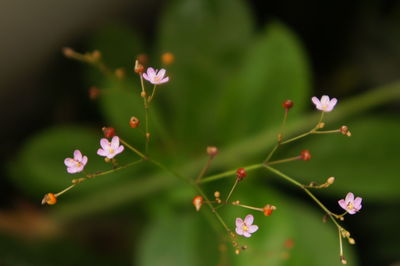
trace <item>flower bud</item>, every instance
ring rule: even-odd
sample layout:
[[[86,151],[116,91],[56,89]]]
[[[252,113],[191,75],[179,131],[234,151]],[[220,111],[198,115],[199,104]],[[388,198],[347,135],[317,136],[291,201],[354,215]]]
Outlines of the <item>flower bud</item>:
[[[125,70],[122,68],[117,68],[115,71],[115,76],[119,79],[121,79],[125,77]]]
[[[115,129],[111,127],[103,127],[102,130],[105,137],[106,138],[111,138],[115,136]]]
[[[94,50],[91,54],[91,59],[94,61],[99,61],[101,59],[102,55],[100,51],[98,50]]]
[[[287,110],[291,109],[292,108],[294,104],[292,100],[285,100],[282,104],[283,107]]]
[[[321,129],[325,127],[325,123],[324,122],[320,122],[318,125],[318,128]]]
[[[341,263],[343,264],[347,264],[347,261],[344,256],[340,256]]]
[[[65,56],[69,58],[73,57],[75,53],[75,52],[72,48],[66,47],[62,49],[62,51],[64,55]]]
[[[47,194],[46,194],[42,200],[41,204],[44,205],[44,204],[53,205],[57,203],[57,199],[55,195],[53,193],[49,193]]]
[[[135,73],[140,74],[144,72],[144,67],[140,62],[139,64],[139,60],[136,60],[135,62],[134,71]]]
[[[270,216],[275,209],[276,211],[276,207],[273,205],[268,204],[264,206],[263,211],[265,216]]]
[[[215,199],[216,198],[220,198],[220,192],[219,191],[215,191],[214,194]]]
[[[306,161],[311,159],[311,155],[309,151],[310,150],[303,150],[300,155],[301,159]]]
[[[141,92],[141,97],[144,98],[147,96],[146,92],[144,91]]]
[[[203,202],[203,200],[202,196],[198,196],[194,197],[194,198],[192,202],[195,207],[196,211],[199,211],[202,206]]]
[[[239,181],[243,179],[243,178],[247,176],[246,170],[243,168],[238,168],[236,172],[237,176],[237,177],[239,180]]]
[[[285,248],[290,249],[294,247],[294,240],[290,238],[288,238],[285,242],[284,244]]]
[[[332,184],[334,183],[335,179],[335,177],[329,177],[327,180],[327,184],[331,185]]]
[[[163,53],[162,56],[162,62],[163,64],[168,65],[173,63],[175,58],[174,55],[170,52],[165,52],[167,53]]]
[[[101,92],[100,89],[99,89],[95,86],[93,86],[89,88],[89,97],[92,101],[93,100],[97,99]]]
[[[132,116],[130,119],[129,124],[131,128],[137,128],[139,126],[140,122],[140,120],[136,117]]]
[[[208,146],[207,149],[207,154],[212,157],[216,156],[218,153],[218,148],[214,146]]]
[[[344,125],[340,127],[340,131],[343,135],[347,135],[349,137],[351,136],[351,132],[349,130],[347,126]]]
[[[238,249],[236,249],[235,252],[236,255],[239,255],[240,254],[240,250]]]
[[[348,240],[349,244],[354,245],[355,244],[355,240],[352,238],[348,238]]]

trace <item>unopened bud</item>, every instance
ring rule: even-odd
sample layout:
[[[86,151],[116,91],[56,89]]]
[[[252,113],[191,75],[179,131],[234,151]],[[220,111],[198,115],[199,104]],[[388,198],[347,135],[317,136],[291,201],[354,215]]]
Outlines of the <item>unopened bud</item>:
[[[344,256],[340,256],[341,263],[343,264],[347,264],[347,261]]]
[[[282,104],[283,107],[287,110],[288,110],[293,107],[294,104],[292,100],[285,100]]]
[[[243,168],[239,168],[240,169],[237,169],[236,173],[237,175],[237,179],[238,177],[239,181],[246,177],[247,175],[246,170]]]
[[[103,133],[106,138],[111,138],[115,136],[115,129],[111,127],[103,127],[102,129]]]
[[[311,159],[311,155],[309,151],[310,150],[305,150],[301,151],[301,156],[300,154],[301,159],[306,161]]]
[[[55,195],[53,193],[49,193],[45,195],[41,202],[42,205],[46,204],[51,205],[53,205],[57,203],[57,199]]]
[[[320,122],[318,125],[318,128],[321,129],[325,127],[325,123],[324,122]]]
[[[203,202],[203,197],[201,196],[198,196],[194,197],[194,198],[192,202],[195,207],[196,211],[199,211],[202,206]]]
[[[100,51],[99,50],[95,50],[91,53],[91,57],[93,61],[99,61],[101,59],[102,55]]]
[[[141,92],[141,97],[144,98],[147,96],[146,92],[144,91]]]
[[[162,56],[162,62],[163,64],[168,65],[173,63],[175,58],[174,55],[170,52],[165,52],[167,53],[163,53]]]
[[[347,135],[349,137],[351,136],[351,132],[349,130],[347,126],[344,125],[340,127],[340,131],[343,135]]]
[[[264,206],[263,211],[264,215],[266,216],[270,216],[275,209],[276,211],[276,207],[273,205],[268,204]]]
[[[148,131],[145,135],[147,140],[150,140],[150,137],[151,135]]]
[[[105,157],[104,160],[106,163],[110,163],[112,160],[109,158]]]
[[[348,238],[348,240],[349,244],[354,245],[355,244],[355,240],[352,238]]]
[[[125,70],[122,68],[117,68],[115,71],[115,76],[119,79],[121,79],[125,77]]]
[[[240,254],[240,250],[238,249],[236,249],[235,252],[236,255],[239,255]]]
[[[218,153],[218,148],[214,146],[208,146],[206,150],[208,155],[212,157],[216,156]]]
[[[135,62],[134,71],[135,73],[140,74],[144,72],[144,66],[138,61],[140,60],[136,60]]]
[[[99,89],[95,86],[93,86],[89,88],[89,97],[92,101],[93,100],[97,99],[101,92],[100,89]]]
[[[74,56],[75,52],[72,48],[66,47],[62,49],[62,51],[64,55],[65,56],[69,58]]]
[[[219,191],[215,191],[214,194],[215,199],[216,198],[220,198],[220,192]]]
[[[327,180],[327,184],[331,185],[332,184],[335,182],[335,177],[329,177]]]
[[[139,126],[140,122],[140,120],[136,117],[132,116],[130,119],[129,124],[131,128],[137,128]]]

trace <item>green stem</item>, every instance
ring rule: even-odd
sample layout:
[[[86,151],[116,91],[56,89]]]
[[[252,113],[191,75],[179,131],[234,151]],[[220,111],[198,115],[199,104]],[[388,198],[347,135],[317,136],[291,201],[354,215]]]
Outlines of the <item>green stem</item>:
[[[139,156],[144,160],[147,160],[148,158],[148,157],[132,146],[126,142],[122,139],[120,137],[120,142],[125,146],[131,150]]]
[[[270,162],[264,163],[264,165],[271,165],[283,163],[292,161],[301,159],[301,156],[298,156],[289,158],[286,159],[278,160]]]
[[[227,204],[229,200],[239,181],[239,178],[236,178],[235,182],[230,191],[225,201]]]
[[[226,177],[231,176],[236,174],[237,169],[233,169],[235,170],[230,170],[222,173],[210,176],[207,177],[202,179],[199,183],[205,183],[218,180]],[[262,164],[254,164],[245,167],[243,168],[247,171],[249,171],[261,168],[264,165]]]

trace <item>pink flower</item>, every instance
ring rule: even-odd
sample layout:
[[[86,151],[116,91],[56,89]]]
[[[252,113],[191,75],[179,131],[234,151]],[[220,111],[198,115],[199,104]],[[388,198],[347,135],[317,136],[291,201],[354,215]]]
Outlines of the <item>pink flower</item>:
[[[77,173],[82,172],[88,160],[88,157],[86,156],[82,156],[82,152],[81,154],[80,150],[75,150],[74,153],[74,158],[66,158],[64,161],[64,163],[67,167],[67,172],[71,174]]]
[[[339,200],[338,203],[340,206],[350,214],[354,214],[358,212],[362,208],[361,201],[362,203],[362,198],[360,197],[356,197],[354,200],[354,194],[350,192],[346,195],[346,198],[344,199]]]
[[[256,225],[252,225],[254,220],[254,219],[253,215],[250,214],[245,217],[244,221],[240,218],[236,218],[236,232],[238,235],[242,235],[246,237],[250,237],[252,236],[250,235],[258,230],[258,226]]]
[[[150,67],[147,69],[147,73],[143,73],[143,78],[147,80],[154,85],[161,84],[165,83],[169,81],[169,77],[164,77],[166,70],[164,69],[160,69],[159,71],[156,69],[152,69],[154,68]]]
[[[337,98],[333,98],[330,100],[329,96],[325,95],[323,95],[320,100],[316,97],[312,97],[312,101],[316,106],[317,109],[322,111],[325,112],[329,112],[333,110],[337,102]]]
[[[110,143],[106,138],[102,138],[100,141],[100,144],[102,148],[98,149],[97,153],[98,155],[106,157],[110,159],[114,158],[117,154],[121,153],[124,149],[124,146],[120,145],[118,136],[114,136]]]

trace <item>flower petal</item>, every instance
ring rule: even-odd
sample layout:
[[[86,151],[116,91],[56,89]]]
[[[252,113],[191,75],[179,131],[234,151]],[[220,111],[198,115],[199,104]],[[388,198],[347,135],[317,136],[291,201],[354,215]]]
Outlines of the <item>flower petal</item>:
[[[145,73],[142,74],[142,75],[144,79],[149,80],[147,81],[151,81],[151,78]]]
[[[83,156],[82,161],[81,162],[84,167],[87,163],[88,159],[88,157],[87,156]]]
[[[102,138],[100,141],[100,144],[103,149],[106,150],[110,147],[110,143],[106,138]]]
[[[66,158],[64,161],[64,163],[67,167],[71,167],[76,165],[76,161],[74,159],[70,158]]]
[[[107,150],[99,149],[98,148],[97,154],[101,156],[107,156],[108,152],[105,151]]]
[[[117,150],[119,146],[119,138],[118,136],[114,136],[111,141],[111,148],[115,150]]]
[[[161,80],[164,76],[166,72],[166,70],[164,69],[160,69],[158,73],[157,74],[157,78]]]
[[[67,170],[68,173],[73,174],[78,172],[78,168],[75,166],[71,167],[68,167]]]
[[[253,215],[250,214],[246,216],[244,221],[246,224],[248,226],[252,224],[253,224],[254,219]]]
[[[236,218],[236,227],[240,227],[241,228],[244,222],[243,221],[241,218]]]
[[[344,199],[342,199],[338,201],[338,203],[340,206],[342,208],[347,211],[347,205]]]
[[[121,153],[124,149],[124,146],[121,145],[117,148],[116,153],[117,154]]]
[[[251,237],[251,234],[249,232],[245,231],[243,232],[243,236],[248,237],[246,238]]]
[[[350,209],[352,210],[348,209],[347,212],[352,215],[356,213],[357,211],[354,209]]]
[[[322,105],[328,105],[330,100],[329,96],[325,95],[322,96],[320,101]]]
[[[151,67],[150,66],[147,70],[147,73],[148,77],[152,79],[153,78],[156,76],[157,70],[156,70]]]
[[[242,227],[236,227],[236,230],[235,230],[238,235],[243,235],[244,231],[243,231]]]
[[[83,160],[82,159],[82,152],[81,154],[80,150],[75,150],[74,153],[74,160],[79,161]]]
[[[168,82],[169,81],[169,77],[165,77],[165,78],[158,82],[158,84],[162,84]]]
[[[349,203],[354,201],[354,194],[350,192],[346,195],[345,202],[347,206]]]
[[[252,225],[248,226],[248,231],[249,233],[253,233],[257,231],[259,228],[257,225]]]
[[[312,99],[312,101],[317,107],[321,105],[321,103],[318,98],[314,96],[315,97],[312,97],[311,101]]]
[[[356,197],[354,201],[353,205],[356,209],[360,209],[361,208],[360,205],[361,207],[362,198],[360,197]]]

